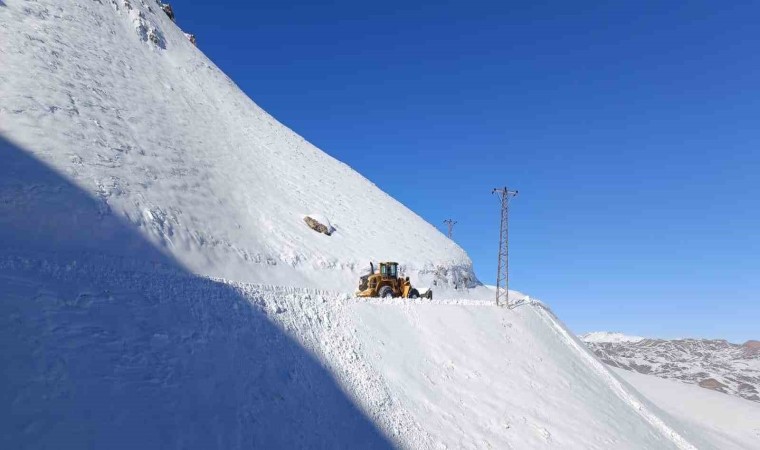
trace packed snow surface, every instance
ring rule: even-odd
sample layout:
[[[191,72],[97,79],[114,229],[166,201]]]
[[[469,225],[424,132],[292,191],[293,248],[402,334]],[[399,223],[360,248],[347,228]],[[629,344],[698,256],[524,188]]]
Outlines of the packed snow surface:
[[[493,291],[477,283],[467,254],[430,225],[347,166],[326,155],[262,111],[193,45],[153,0],[1,0],[0,5],[0,319],[0,448],[491,448],[664,449],[719,448],[724,441],[697,434],[649,402],[607,368],[542,304],[524,297],[514,309],[493,306]],[[370,261],[396,260],[420,287],[435,282],[436,300],[361,300],[348,296]],[[332,237],[313,232],[302,220],[311,211],[324,215],[336,230]]]

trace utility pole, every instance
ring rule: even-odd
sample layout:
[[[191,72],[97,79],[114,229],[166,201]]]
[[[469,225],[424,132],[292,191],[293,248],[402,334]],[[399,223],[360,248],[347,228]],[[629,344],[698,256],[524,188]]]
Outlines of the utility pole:
[[[448,239],[452,239],[454,225],[458,223],[452,219],[447,219],[443,221],[448,227]]]
[[[508,273],[508,212],[509,200],[518,194],[518,190],[510,190],[506,187],[493,189],[492,194],[497,194],[501,203],[501,213],[500,232],[498,262],[496,286],[496,302],[497,306],[509,306]]]

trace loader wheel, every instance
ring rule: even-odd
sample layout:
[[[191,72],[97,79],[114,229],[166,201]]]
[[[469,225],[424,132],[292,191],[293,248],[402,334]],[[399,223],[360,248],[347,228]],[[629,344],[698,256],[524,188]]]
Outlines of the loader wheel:
[[[419,297],[419,293],[417,289],[412,289],[409,294],[409,298],[414,299],[420,298]]]
[[[380,289],[379,293],[379,297],[384,298],[392,298],[393,296],[393,292],[390,286],[384,286]]]

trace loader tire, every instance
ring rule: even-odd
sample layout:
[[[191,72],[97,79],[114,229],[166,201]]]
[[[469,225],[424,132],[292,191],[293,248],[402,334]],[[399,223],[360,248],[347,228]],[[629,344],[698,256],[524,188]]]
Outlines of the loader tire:
[[[383,286],[380,290],[378,294],[380,298],[392,298],[393,296],[393,292],[391,287],[389,286]]]
[[[420,297],[419,293],[417,289],[412,289],[409,294],[409,298],[414,299],[416,299]]]

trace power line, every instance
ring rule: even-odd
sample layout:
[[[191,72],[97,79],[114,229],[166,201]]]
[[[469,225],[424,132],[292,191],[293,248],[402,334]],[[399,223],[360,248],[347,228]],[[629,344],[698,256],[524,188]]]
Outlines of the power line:
[[[496,289],[496,302],[497,306],[509,306],[508,273],[508,212],[509,200],[518,194],[518,190],[510,190],[506,187],[501,188],[496,188],[492,190],[492,194],[497,194],[501,203],[501,211],[500,232]]]
[[[447,219],[442,222],[448,226],[448,238],[452,240],[453,232],[453,226],[459,222],[452,220],[454,219]]]

